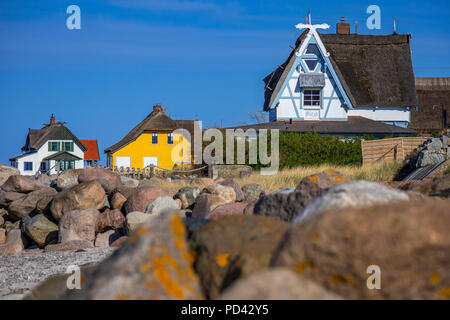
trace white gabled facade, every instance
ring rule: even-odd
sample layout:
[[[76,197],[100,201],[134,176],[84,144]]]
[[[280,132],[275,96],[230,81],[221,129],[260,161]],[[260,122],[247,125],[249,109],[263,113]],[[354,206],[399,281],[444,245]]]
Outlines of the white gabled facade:
[[[348,116],[359,116],[400,126],[406,127],[410,119],[410,107],[354,107],[346,93],[338,76],[331,62],[327,51],[316,29],[327,29],[329,25],[310,25],[300,24],[295,27],[299,29],[306,28],[310,30],[295,54],[295,60],[268,110],[270,121],[285,120],[289,119],[298,120],[348,120]]]
[[[77,169],[84,168],[84,151],[72,140],[49,140],[41,146],[36,152],[24,153],[23,155],[19,156],[13,161],[11,161],[11,165],[19,170],[21,175],[34,175],[39,172],[53,174],[58,173],[58,168],[56,165],[57,160],[44,160],[47,158],[62,151],[49,151],[48,142],[54,142],[63,145],[63,143],[73,143],[73,151],[68,152],[81,159],[82,160],[73,160],[73,164],[68,164],[70,168]]]

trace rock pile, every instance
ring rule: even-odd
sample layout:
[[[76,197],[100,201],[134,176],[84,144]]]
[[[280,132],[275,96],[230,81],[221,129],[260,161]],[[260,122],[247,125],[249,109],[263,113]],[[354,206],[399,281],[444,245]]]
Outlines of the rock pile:
[[[450,154],[449,139],[447,136],[442,136],[439,138],[433,138],[429,140],[425,141],[425,143],[417,149],[418,155],[413,164],[417,168],[438,164],[450,158]]]
[[[388,184],[351,180],[333,169],[305,177],[296,187],[270,192],[257,184],[242,186],[232,180],[196,179],[201,187],[188,185],[175,192],[160,187],[119,177],[104,169],[66,171],[64,183],[56,180],[54,189],[25,177],[11,175],[0,190],[0,253],[10,257],[12,253],[35,248],[50,253],[65,251],[90,250],[94,247],[119,247],[111,256],[93,267],[83,269],[83,285],[81,290],[72,291],[62,288],[58,277],[40,285],[29,297],[36,299],[47,297],[69,299],[372,299],[450,299],[450,293],[450,209],[449,190],[450,174],[419,182]],[[368,284],[369,270],[374,267],[381,270],[381,289],[374,289]],[[47,289],[58,287],[56,296]]]

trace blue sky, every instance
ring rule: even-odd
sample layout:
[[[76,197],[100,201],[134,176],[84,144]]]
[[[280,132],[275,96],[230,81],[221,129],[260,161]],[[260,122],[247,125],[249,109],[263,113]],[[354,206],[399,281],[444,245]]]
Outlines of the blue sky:
[[[151,111],[153,104],[159,103],[168,108],[167,112],[175,119],[201,119],[205,125],[235,125],[243,121],[252,122],[246,113],[262,108],[264,86],[262,79],[286,59],[300,32],[293,27],[304,19],[310,9],[313,23],[327,23],[331,25],[329,32],[335,32],[335,25],[342,15],[351,23],[358,22],[358,34],[392,34],[394,17],[397,21],[397,33],[412,33],[411,43],[415,76],[450,76],[450,4],[449,0],[345,1],[276,1],[128,0],[70,0],[1,0],[0,8],[0,162],[8,163],[9,157],[19,154],[29,128],[39,128],[48,121],[51,113],[55,113],[57,120],[67,122],[68,127],[81,139],[98,139],[101,151],[119,140]],[[366,7],[376,3],[381,9],[382,30],[367,30],[366,25]],[[67,7],[73,3],[81,8],[81,30],[66,29]]]

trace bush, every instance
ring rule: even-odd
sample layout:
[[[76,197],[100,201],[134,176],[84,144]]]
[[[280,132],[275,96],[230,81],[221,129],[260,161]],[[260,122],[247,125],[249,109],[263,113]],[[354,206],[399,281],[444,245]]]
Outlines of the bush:
[[[315,133],[297,134],[299,133],[289,133],[285,134],[280,134],[280,168],[290,168],[298,166],[315,166],[323,164],[340,165],[358,165],[362,163],[361,140],[358,138],[341,140],[337,137]]]

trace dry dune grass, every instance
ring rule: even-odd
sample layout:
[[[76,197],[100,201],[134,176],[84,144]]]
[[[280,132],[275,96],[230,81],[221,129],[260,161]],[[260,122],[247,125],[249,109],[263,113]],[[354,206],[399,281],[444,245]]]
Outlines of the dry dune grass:
[[[382,163],[363,166],[342,166],[324,165],[309,167],[299,167],[281,170],[276,175],[266,176],[262,175],[258,172],[246,177],[235,179],[241,186],[254,183],[263,185],[267,189],[272,191],[285,188],[295,187],[304,177],[329,169],[336,169],[346,176],[353,180],[380,181],[392,181],[398,172],[404,164],[401,162],[392,162],[390,163]],[[184,186],[194,186],[194,184],[190,184],[186,182],[164,182],[161,187],[173,190],[177,190]]]

